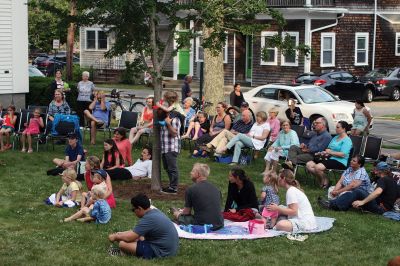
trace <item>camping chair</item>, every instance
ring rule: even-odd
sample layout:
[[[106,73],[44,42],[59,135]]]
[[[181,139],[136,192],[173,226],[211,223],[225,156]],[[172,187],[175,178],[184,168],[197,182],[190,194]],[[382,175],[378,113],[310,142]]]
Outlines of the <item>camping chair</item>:
[[[32,111],[36,109],[36,108],[40,109],[40,112],[46,114],[48,111],[48,106],[42,106],[28,105],[27,110]]]
[[[365,152],[364,151],[363,147],[364,137],[360,136],[355,136],[351,135],[349,136],[352,142],[354,151],[353,152],[353,156],[356,155],[361,155]]]
[[[122,111],[120,121],[119,119],[118,127],[120,127],[124,128],[128,130],[137,126],[138,117],[139,113],[135,112],[127,111]]]
[[[378,160],[380,155],[383,139],[379,137],[370,136],[366,136],[365,147],[363,155],[364,156],[366,161],[374,161]]]
[[[297,125],[292,125],[291,128],[293,130],[297,133],[298,138],[300,139],[300,137],[302,137],[304,133],[306,128],[305,126]]]
[[[109,111],[108,116],[108,123],[101,127],[97,127],[97,132],[103,132],[103,139],[105,139],[106,133],[107,131],[109,134],[109,138],[111,138],[111,126],[110,128],[112,113],[113,112]],[[82,143],[84,142],[85,138],[85,132],[88,131],[90,132],[91,128],[91,121],[87,121],[87,123],[85,127],[83,127],[83,136]],[[90,134],[89,135],[89,140],[91,140],[91,134]]]
[[[271,146],[271,142],[269,140],[270,134],[269,134],[263,147],[259,150],[257,150],[253,148],[247,147],[243,147],[241,151],[241,154],[246,154],[250,156],[249,161],[250,164],[253,160],[254,156],[256,152],[265,152],[265,154],[268,150],[270,144]]]
[[[66,141],[68,138],[68,134],[73,133],[79,133],[81,132],[76,132],[75,128],[75,124],[71,122],[62,121],[58,124],[63,123],[63,129],[64,133],[57,135],[53,135],[52,132],[48,132],[47,136],[46,137],[46,146],[47,150],[48,148],[49,139],[52,143],[53,152],[55,148],[54,144],[54,141]]]
[[[23,131],[24,127],[24,123],[28,122],[27,121],[27,110],[23,109],[20,109],[20,112],[14,112],[17,118],[14,127],[14,132],[10,134],[10,142],[12,142],[12,149],[14,149],[16,148],[15,143],[16,140],[18,140],[18,135]]]
[[[26,127],[24,125],[25,123],[29,123],[30,120],[33,116],[33,109],[31,110],[26,110],[22,109],[21,112],[21,116],[20,129],[16,136],[17,141],[20,143],[22,133]],[[39,148],[39,143],[41,135],[45,133],[47,123],[47,114],[45,113],[41,113],[40,116],[42,117],[44,124],[44,128],[40,128],[40,133],[38,134],[31,135],[32,139],[32,141],[36,141],[36,147],[37,152]],[[23,117],[27,116],[26,117],[26,118]]]
[[[40,133],[35,135],[31,135],[32,139],[32,141],[35,141],[36,143],[36,150],[38,153],[39,149],[39,144],[42,138],[42,136],[45,136],[47,132],[47,128],[48,114],[46,113],[41,113],[40,116],[43,120],[44,126],[43,128],[40,128]]]

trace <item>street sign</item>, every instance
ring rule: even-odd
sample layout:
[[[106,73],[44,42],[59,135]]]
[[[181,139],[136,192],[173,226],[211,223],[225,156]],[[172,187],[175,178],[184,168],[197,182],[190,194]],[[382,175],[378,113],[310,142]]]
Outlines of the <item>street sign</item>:
[[[53,39],[53,49],[58,50],[60,46],[60,40],[58,39]]]

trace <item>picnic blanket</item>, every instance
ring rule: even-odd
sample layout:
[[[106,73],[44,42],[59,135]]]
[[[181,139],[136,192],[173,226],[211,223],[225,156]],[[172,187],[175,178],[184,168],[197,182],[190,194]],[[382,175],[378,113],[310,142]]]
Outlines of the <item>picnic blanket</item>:
[[[248,227],[248,222],[233,222],[225,220],[224,224],[224,228],[220,229],[220,230],[209,233],[200,234],[190,233],[180,229],[179,225],[174,224],[180,238],[193,239],[205,239],[222,240],[245,239],[254,239],[275,237],[288,234],[286,232],[274,230],[266,230],[264,234],[254,235],[256,234],[249,234]],[[324,217],[316,217],[318,228],[312,231],[302,232],[299,233],[316,233],[326,231],[332,228],[335,220],[334,218]]]

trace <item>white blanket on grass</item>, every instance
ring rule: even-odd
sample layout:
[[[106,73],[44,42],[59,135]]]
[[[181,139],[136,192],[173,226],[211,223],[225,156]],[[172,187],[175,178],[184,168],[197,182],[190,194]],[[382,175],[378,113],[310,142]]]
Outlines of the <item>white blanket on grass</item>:
[[[180,238],[193,239],[205,239],[222,240],[245,239],[252,239],[267,238],[279,236],[287,234],[287,232],[280,231],[274,230],[266,230],[264,234],[261,235],[249,234],[248,229],[248,222],[233,222],[225,220],[225,224],[224,228],[210,233],[196,234],[187,232],[179,228],[179,225],[175,225],[177,231]],[[317,225],[317,229],[310,231],[299,233],[316,233],[326,231],[332,228],[335,220],[334,218],[324,217],[316,217]]]

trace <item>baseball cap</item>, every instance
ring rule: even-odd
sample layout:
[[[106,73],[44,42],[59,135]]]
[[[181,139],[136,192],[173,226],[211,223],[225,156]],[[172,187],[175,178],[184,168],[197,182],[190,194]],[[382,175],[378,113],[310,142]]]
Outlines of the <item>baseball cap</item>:
[[[93,173],[96,173],[100,175],[101,177],[105,179],[107,176],[107,172],[105,170],[101,169],[96,169],[98,170],[93,171]]]
[[[376,167],[376,170],[383,171],[388,170],[390,169],[389,165],[385,162],[380,162],[376,165],[375,169]]]
[[[77,134],[75,133],[70,133],[66,136],[70,139],[76,139],[77,138]]]

